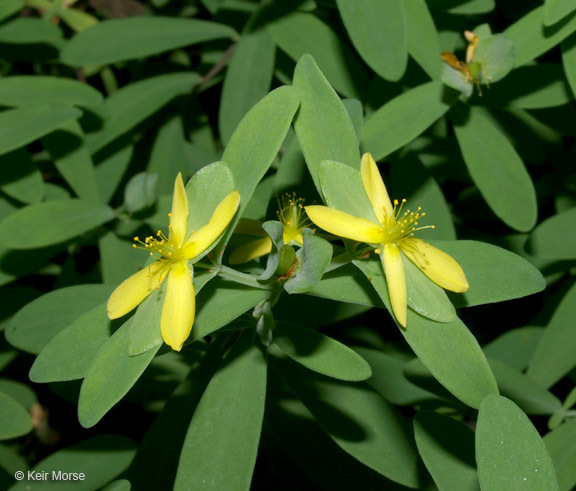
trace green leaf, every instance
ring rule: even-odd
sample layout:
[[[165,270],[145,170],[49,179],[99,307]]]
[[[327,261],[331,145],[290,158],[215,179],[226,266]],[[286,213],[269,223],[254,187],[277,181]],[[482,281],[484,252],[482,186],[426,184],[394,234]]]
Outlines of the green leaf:
[[[0,186],[3,192],[9,196],[25,203],[37,203],[43,200],[45,193],[45,184],[43,180],[42,174],[36,163],[32,160],[28,151],[23,147],[0,156],[0,163],[2,170],[0,176]]]
[[[256,459],[263,417],[266,391],[267,365],[261,349],[253,344],[255,340],[255,331],[246,331],[237,341],[221,367],[211,380],[203,395],[194,414],[183,446],[174,490],[217,489],[249,489]],[[203,446],[202,442],[211,442]]]
[[[127,336],[130,328],[130,322],[126,322],[102,347],[93,361],[82,384],[78,405],[78,418],[82,426],[89,428],[97,424],[100,420],[116,403],[120,401],[137,381],[150,363],[160,348],[160,344],[146,352],[136,356],[129,356],[126,349]]]
[[[396,97],[374,112],[364,123],[360,140],[363,149],[370,152],[376,160],[380,160],[397,150],[414,139],[445,114],[458,97],[459,93],[445,87],[443,83],[436,81],[421,85]]]
[[[482,490],[559,490],[552,461],[540,436],[525,414],[512,401],[497,395],[490,395],[484,400],[480,408],[476,432],[476,454],[479,478]]]
[[[232,135],[221,160],[226,162],[232,172],[236,188],[240,191],[241,199],[240,207],[237,216],[241,216],[256,187],[270,166],[278,151],[287,133],[300,102],[295,89],[291,87],[281,87],[271,92],[248,112]]]
[[[327,434],[345,451],[367,466],[394,481],[413,488],[420,488],[417,469],[418,460],[407,422],[387,401],[365,384],[361,383],[352,384],[333,381],[313,374],[286,359],[274,358],[274,368],[304,404]]]
[[[481,38],[474,56],[474,62],[479,63],[481,69],[480,82],[487,85],[500,80],[506,76],[514,67],[515,59],[514,43],[501,34],[493,35],[486,38]]]
[[[21,75],[4,77],[0,79],[0,104],[6,106],[41,106],[49,104],[88,106],[96,106],[102,104],[103,98],[100,92],[91,86],[77,80],[60,77],[37,75]]]
[[[576,317],[576,284],[574,284],[566,294],[556,309],[528,366],[527,375],[546,388],[550,387],[556,383],[576,365],[574,354],[576,347],[576,332],[573,327],[573,322]]]
[[[546,434],[543,439],[554,465],[560,490],[565,491],[569,491],[573,489],[576,484],[576,467],[573,465],[576,458],[576,419],[570,419],[552,431]]]
[[[430,241],[431,244],[439,248],[454,258],[464,270],[470,286],[469,290],[461,294],[450,294],[456,307],[472,306],[498,302],[522,297],[542,291],[546,285],[544,278],[537,268],[522,257],[507,250],[487,243],[472,241]]]
[[[273,75],[275,56],[275,44],[265,29],[257,29],[243,33],[235,49],[227,69],[224,80],[218,118],[220,135],[223,141],[227,142],[246,113],[269,92]]]
[[[402,77],[406,69],[408,59],[407,42],[407,23],[402,0],[337,0],[338,10],[354,46],[364,60],[375,72],[386,80],[397,81]]]
[[[564,76],[563,69],[560,64],[541,64],[519,67],[510,74],[505,79],[485,93],[483,103],[494,107],[511,106],[524,109],[536,109],[563,105],[574,99]]]
[[[535,351],[544,331],[544,328],[530,327],[522,327],[506,332],[490,343],[483,348],[485,354],[489,359],[498,361],[507,365],[519,371],[523,371],[527,366]]]
[[[372,369],[372,377],[366,382],[378,392],[387,400],[395,405],[408,406],[420,405],[426,401],[439,400],[436,395],[419,387],[406,378],[404,371],[406,360],[394,355],[371,349],[359,347],[353,349],[363,357],[369,364]]]
[[[564,18],[576,10],[576,0],[545,0],[544,5],[544,26],[551,26]]]
[[[5,0],[0,3],[0,20],[4,21],[3,20],[17,13],[25,7],[25,4],[23,0]]]
[[[522,410],[528,414],[552,414],[561,409],[562,404],[559,399],[536,382],[519,371],[504,363],[490,359],[490,366],[495,376],[502,394],[517,403]]]
[[[497,385],[484,354],[473,335],[459,319],[451,322],[439,323],[425,318],[408,309],[407,327],[399,329],[417,356],[439,382],[455,396],[466,404],[477,409],[486,395],[498,393]],[[354,261],[355,265],[364,273],[390,312],[391,311],[386,284],[380,265],[377,261]]]
[[[136,444],[130,439],[116,435],[99,435],[55,452],[40,462],[33,468],[33,472],[45,473],[52,478],[53,472],[84,474],[84,479],[70,482],[70,487],[76,489],[99,489],[124,471],[128,466],[136,451]],[[37,490],[53,490],[57,488],[61,489],[67,486],[60,481],[50,479],[45,481],[32,482],[25,479],[11,488],[16,491],[21,491],[30,489]]]
[[[319,177],[320,185],[319,189],[327,205],[332,208],[346,212],[356,217],[362,217],[377,223],[378,221],[374,213],[373,207],[365,191],[360,171],[350,165],[346,165],[335,161],[324,160],[320,162],[319,171]]]
[[[421,315],[437,322],[451,322],[456,320],[456,313],[454,307],[448,298],[445,291],[431,280],[413,263],[402,254],[403,265],[406,277],[408,305],[414,310]]]
[[[354,351],[343,344],[317,331],[292,324],[278,322],[274,331],[273,341],[287,356],[309,369],[327,376],[346,381],[359,381],[368,379],[372,374],[371,368],[365,360]]]
[[[422,411],[417,414],[414,421],[414,427],[416,442],[420,454],[438,489],[443,490],[475,491],[480,489],[475,466],[474,439],[474,433],[465,425],[449,417],[430,411]]]
[[[32,407],[37,401],[37,396],[33,389],[29,386],[19,382],[9,379],[0,379],[0,392],[10,397],[16,401],[27,410],[30,411]]]
[[[78,236],[114,219],[114,211],[106,205],[79,199],[68,199],[66,200],[55,200],[27,206],[10,215],[0,223],[0,241],[2,245],[15,249],[31,249],[59,243]]]
[[[21,147],[32,142],[56,129],[66,123],[73,121],[81,116],[81,112],[74,107],[61,105],[37,105],[39,106],[17,108],[6,110],[0,113],[0,125],[3,129],[0,139],[0,155]]]
[[[576,35],[573,34],[561,43],[562,53],[562,65],[567,79],[573,95],[576,95]]]
[[[341,302],[386,308],[383,302],[362,272],[351,264],[348,264],[325,274],[322,279],[308,294]]]
[[[226,196],[235,189],[234,182],[234,178],[230,169],[226,163],[222,162],[215,162],[204,167],[194,174],[186,186],[186,191],[189,208],[189,212],[187,229],[197,231],[208,223],[215,209]]]
[[[147,172],[141,172],[134,175],[128,182],[124,191],[124,204],[127,210],[131,213],[140,211],[150,207],[154,204],[157,198],[156,190],[157,176],[156,174],[150,174]]]
[[[333,250],[331,244],[325,240],[316,236],[310,230],[303,230],[303,247],[299,249],[296,255],[299,262],[299,269],[297,269],[295,277],[290,277],[283,286],[288,293],[305,293],[312,289],[320,280],[331,260]]]
[[[32,421],[28,412],[21,404],[7,394],[0,392],[0,439],[10,439],[29,433],[33,428]]]
[[[100,238],[98,242],[100,257],[100,266],[103,282],[112,285],[117,285],[136,272],[142,267],[146,259],[143,255],[135,254],[133,242],[122,240],[111,231]]]
[[[299,61],[294,72],[294,85],[300,97],[301,105],[294,123],[295,130],[309,170],[320,193],[319,178],[320,162],[324,160],[333,160],[342,162],[356,169],[360,169],[360,157],[356,135],[346,108],[338,96],[331,87],[313,58],[309,55],[305,55]]]
[[[6,338],[10,344],[28,352],[37,354],[61,331],[77,320],[83,314],[105,302],[112,291],[110,286],[94,284],[95,285],[77,285],[53,291],[33,301],[21,309],[11,320],[6,329]]]
[[[514,42],[516,54],[516,67],[522,66],[536,58],[558,44],[576,30],[576,15],[572,15],[563,19],[562,21],[553,26],[548,26],[544,25],[544,5],[532,10],[504,31],[505,36]]]
[[[62,32],[56,25],[43,19],[30,17],[21,17],[10,21],[0,26],[0,43],[15,44],[40,44],[44,43],[54,45],[60,45],[62,40]]]
[[[368,75],[355,54],[344,44],[340,40],[330,27],[312,14],[294,12],[287,15],[283,15],[268,26],[268,31],[278,46],[297,62],[304,55],[310,55],[318,63],[318,67],[337,91],[346,96],[361,99],[369,83]],[[341,156],[335,160],[342,160]],[[298,33],[297,37],[293,33]]]
[[[495,0],[466,0],[455,2],[452,0],[428,0],[431,9],[446,11],[451,14],[460,15],[467,15],[480,14],[490,12],[495,8]]]
[[[463,107],[460,105],[459,111],[454,114],[454,129],[463,157],[471,176],[487,203],[497,216],[509,226],[520,231],[527,231],[534,227],[537,217],[537,207],[536,196],[533,183],[522,161],[508,138],[485,117],[482,112],[475,108],[471,108],[466,119],[462,112]]]
[[[158,178],[157,187],[158,196],[167,195],[172,195],[174,187],[174,182],[178,173],[183,170],[183,166],[187,159],[187,144],[182,125],[182,121],[179,117],[174,116],[165,123],[159,130],[154,142],[147,170],[151,173],[157,174]]]
[[[418,231],[418,237],[424,239],[433,239],[456,240],[456,234],[451,212],[441,188],[430,172],[414,154],[410,153],[398,160],[393,160],[391,167],[390,189],[394,190],[394,197],[400,200],[403,198],[407,199],[407,203],[413,210],[419,206],[428,215],[425,225],[434,223],[435,229],[425,229]]]
[[[67,327],[54,336],[42,350],[32,366],[29,376],[32,381],[38,383],[56,382],[74,380],[85,377],[89,368],[100,349],[112,335],[113,324],[108,317],[105,303],[102,303],[79,317]]]
[[[50,154],[58,170],[79,198],[95,201],[100,200],[94,165],[88,149],[85,144],[85,137],[82,129],[77,121],[72,121],[46,136],[42,140],[43,146]]]
[[[442,51],[440,45],[438,34],[433,18],[430,13],[426,0],[410,0],[412,1],[403,3],[406,17],[408,53],[433,80],[439,80],[442,63],[438,54]]]
[[[101,21],[77,34],[66,44],[61,54],[62,63],[73,66],[93,65],[103,65],[121,61],[142,58],[178,48],[216,39],[225,38],[233,39],[236,35],[233,29],[225,25],[197,19],[184,19],[178,18],[138,16]]]
[[[161,330],[161,316],[166,292],[166,288],[162,285],[161,289],[153,291],[138,307],[135,314],[130,320],[130,327],[128,331],[126,347],[129,356],[135,356],[146,352],[162,344],[163,340]]]
[[[107,485],[103,488],[102,487],[102,491],[130,491],[131,489],[131,482],[125,479],[119,479],[121,480],[116,480]]]
[[[107,146],[105,150],[95,155],[94,162],[97,165],[95,170],[98,189],[103,202],[108,202],[113,196],[132,158],[134,148],[128,138],[119,138],[114,144]]]
[[[561,260],[562,259],[576,259],[576,227],[573,226],[576,221],[576,207],[548,218],[537,226],[530,236],[529,242],[529,246],[531,254],[538,257]]]
[[[88,134],[87,139],[88,146],[92,152],[98,151],[114,140],[130,130],[164,106],[175,97],[188,92],[201,81],[200,76],[193,72],[184,72],[156,76],[132,83],[122,88],[107,98],[103,105],[103,110],[108,117],[105,122],[104,126],[99,132]]]
[[[218,278],[210,282],[196,297],[196,316],[189,342],[196,341],[228,324],[235,319],[255,306],[269,296],[270,292],[264,289],[253,288]]]
[[[153,422],[143,438],[138,451],[127,476],[135,489],[154,489],[173,488],[182,446],[193,414],[208,384],[222,361],[222,352],[235,334],[218,336],[207,347],[197,366],[195,366],[167,400],[159,415]]]

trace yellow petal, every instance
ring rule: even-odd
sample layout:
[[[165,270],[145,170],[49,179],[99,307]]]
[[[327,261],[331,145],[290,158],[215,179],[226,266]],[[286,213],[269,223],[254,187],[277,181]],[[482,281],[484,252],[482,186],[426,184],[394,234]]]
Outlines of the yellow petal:
[[[321,228],[332,234],[354,240],[371,244],[378,244],[384,241],[385,235],[381,226],[371,221],[364,218],[358,218],[344,212],[329,208],[324,206],[313,205],[305,207],[306,212],[311,221]]]
[[[193,233],[184,245],[182,251],[185,258],[192,259],[200,254],[208,248],[221,235],[232,219],[238,207],[240,199],[240,195],[238,191],[233,191],[222,200],[216,208],[208,224],[199,229],[197,232]]]
[[[192,271],[187,265],[185,261],[178,261],[173,265],[168,276],[166,294],[162,311],[161,322],[161,331],[164,342],[176,351],[180,351],[185,341],[188,337],[191,331],[195,314],[195,297],[193,283]]]
[[[182,244],[186,236],[188,216],[188,203],[185,188],[183,182],[181,173],[179,173],[175,181],[172,208],[170,215],[170,241],[178,245]]]
[[[117,287],[111,295],[108,301],[107,306],[108,315],[110,319],[115,319],[123,316],[132,310],[150,294],[155,289],[162,283],[169,268],[169,262],[164,260],[160,260],[151,264],[128,278]]]
[[[373,207],[374,212],[377,218],[383,223],[383,215],[392,216],[393,212],[393,208],[387,191],[376,164],[370,153],[365,153],[362,158],[361,167],[361,172],[364,188]]]
[[[300,229],[295,230],[291,227],[284,227],[283,234],[283,240],[285,244],[289,244],[292,240],[303,246],[303,237]]]
[[[404,267],[402,263],[402,259],[399,247],[394,244],[386,244],[381,251],[381,258],[384,269],[392,307],[396,320],[404,327],[406,327],[407,319],[407,293]]]
[[[400,246],[407,257],[423,271],[430,279],[443,288],[455,292],[465,292],[469,287],[465,274],[461,267],[451,256],[444,252],[419,239],[412,238],[401,242]]]
[[[230,256],[229,261],[231,265],[241,264],[252,260],[270,253],[272,246],[272,240],[268,237],[247,243],[240,247],[234,250]]]

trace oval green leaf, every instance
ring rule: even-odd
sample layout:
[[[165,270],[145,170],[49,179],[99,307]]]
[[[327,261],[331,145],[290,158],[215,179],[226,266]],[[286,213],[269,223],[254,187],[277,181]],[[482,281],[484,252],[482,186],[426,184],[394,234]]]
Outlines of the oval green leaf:
[[[466,404],[477,409],[488,394],[498,394],[498,387],[489,365],[477,341],[464,324],[458,318],[451,322],[442,323],[431,321],[408,308],[407,327],[399,329],[417,356],[437,380],[456,397]],[[354,261],[355,265],[364,273],[390,312],[391,310],[386,283],[380,265],[375,261]]]
[[[450,89],[440,82],[436,81],[424,84],[410,90],[391,100],[372,114],[365,122],[362,129],[360,140],[363,149],[370,152],[376,160],[382,159],[411,141],[423,132],[446,113],[452,104],[456,102],[459,92]]]
[[[61,77],[37,75],[6,76],[0,79],[0,104],[7,106],[37,106],[49,104],[75,105],[84,106],[101,104],[103,100],[101,93],[90,85],[71,79]]]
[[[221,138],[225,143],[229,140],[233,132],[245,114],[268,93],[273,75],[275,56],[275,44],[266,30],[262,29],[243,33],[234,51],[232,58],[229,63],[223,85],[218,119]]]
[[[474,446],[474,433],[465,425],[447,416],[429,411],[422,411],[417,414],[414,421],[414,427],[416,442],[420,454],[426,466],[439,490],[476,491],[480,489],[476,470]]]
[[[409,54],[429,76],[432,80],[439,80],[442,62],[438,54],[442,51],[437,30],[432,16],[429,10],[427,0],[412,0],[408,2],[404,2],[404,8],[406,17],[407,33],[407,45]]]
[[[561,260],[564,259],[576,259],[576,208],[574,208],[548,218],[537,226],[530,236],[529,245],[531,254],[538,257]]]
[[[545,26],[551,26],[564,18],[576,10],[576,0],[545,0],[544,5],[544,22]]]
[[[418,460],[416,451],[407,421],[381,396],[365,384],[337,382],[314,374],[285,358],[274,358],[274,367],[290,388],[304,404],[327,434],[345,451],[367,466],[394,481],[412,488],[420,488],[420,483],[417,470]]]
[[[277,154],[285,138],[295,113],[300,103],[296,90],[291,87],[283,86],[271,92],[247,113],[231,137],[222,157],[222,161],[227,163],[233,175],[236,188],[240,191],[241,201],[237,216],[240,216],[247,205],[256,187],[270,166]]]
[[[277,322],[273,335],[273,341],[286,355],[307,368],[324,375],[344,381],[359,381],[368,379],[372,374],[371,368],[363,358],[345,345],[317,331],[292,324]]]
[[[36,140],[63,125],[80,117],[82,114],[79,110],[71,106],[55,105],[37,105],[32,107],[25,107],[7,110],[0,113],[0,126],[3,130],[0,137],[0,155],[21,147]]]
[[[121,61],[142,58],[174,49],[215,39],[226,38],[232,39],[237,35],[233,29],[225,25],[197,19],[187,19],[152,16],[140,16],[102,21],[79,33],[66,44],[61,54],[62,63],[73,66],[81,66],[90,64],[103,65]]]
[[[103,105],[103,110],[107,117],[103,128],[99,132],[88,134],[87,139],[88,146],[93,153],[101,149],[114,140],[130,130],[164,106],[176,96],[188,92],[201,81],[198,74],[191,72],[183,72],[157,76],[129,84],[108,97]]]
[[[544,6],[540,6],[532,10],[504,31],[505,36],[514,42],[516,54],[516,67],[521,66],[533,60],[550,49],[558,44],[576,30],[576,15],[570,15],[554,26],[548,26],[544,25]],[[561,0],[564,4],[566,0]]]
[[[106,301],[112,291],[112,287],[103,285],[78,285],[56,290],[46,294],[23,307],[11,320],[6,329],[6,337],[9,343],[23,350],[36,354],[40,353],[49,342],[61,331],[73,323],[81,316]]]
[[[261,349],[254,344],[255,331],[247,331],[237,341],[221,367],[209,383],[195,411],[182,448],[174,489],[189,491],[211,489],[249,489],[256,458],[262,424],[266,394],[267,364]],[[211,442],[206,446],[201,442]]]
[[[0,391],[0,439],[11,439],[28,433],[33,429],[32,420],[26,409],[19,403],[11,397]]]
[[[545,387],[550,387],[558,381],[572,369],[576,364],[574,353],[576,349],[576,331],[574,327],[574,319],[576,319],[576,284],[574,284],[566,294],[558,306],[545,330],[526,372],[528,376]]]
[[[576,484],[576,467],[573,465],[576,458],[576,419],[570,419],[552,431],[546,434],[543,439],[554,465],[556,472],[559,486],[562,491],[569,491],[573,489]]]
[[[480,408],[476,432],[476,456],[481,487],[484,491],[499,491],[504,489],[512,491],[548,490],[553,491],[559,489],[553,464],[545,445],[537,431],[522,410],[508,399],[497,395],[491,395],[484,400]]]
[[[134,385],[155,356],[161,345],[155,347],[146,352],[136,356],[129,356],[126,347],[127,337],[131,322],[126,322],[106,343],[99,351],[91,365],[81,387],[78,405],[78,417],[80,424],[86,428],[94,426]]]
[[[69,487],[63,484],[64,479],[53,480],[53,474],[84,473],[84,479],[69,482],[71,488],[86,490],[99,489],[126,469],[129,465],[136,452],[136,444],[131,440],[122,436],[114,435],[99,435],[55,452],[43,460],[34,467],[32,472],[47,473],[52,479],[32,483],[26,478],[11,488],[15,491],[22,491],[30,489],[47,491],[57,488]]]
[[[294,122],[294,127],[309,170],[318,190],[322,193],[319,183],[320,161],[325,160],[333,160],[341,162],[356,169],[360,168],[360,157],[357,138],[354,128],[344,105],[320,70],[314,59],[309,55],[305,55],[299,61],[294,72],[294,85],[298,92],[301,102],[300,109]]]
[[[397,81],[402,77],[406,69],[408,59],[407,42],[407,23],[402,0],[337,0],[337,6],[345,26],[354,46],[364,60],[375,72],[386,80]]]
[[[287,15],[284,15],[268,25],[268,31],[278,46],[290,56],[293,60],[298,61],[303,55],[311,55],[316,61],[320,69],[334,88],[346,97],[352,97],[361,99],[367,88],[369,81],[367,73],[355,54],[343,43],[330,27],[312,14],[294,12]]]
[[[10,215],[0,223],[0,243],[4,246],[14,249],[33,249],[63,242],[95,228],[115,218],[113,210],[104,204],[77,199],[68,199],[66,200],[55,200],[27,206]]]
[[[29,376],[32,381],[38,383],[56,382],[74,380],[85,377],[89,368],[100,349],[111,336],[112,323],[108,318],[105,302],[82,315],[66,328],[58,333],[39,354],[31,368]]]
[[[470,287],[467,291],[461,294],[450,294],[456,307],[472,306],[498,302],[522,297],[542,291],[547,286],[544,278],[538,269],[524,258],[505,249],[486,243],[474,241],[429,241],[432,245],[436,246],[452,256],[462,267],[467,277]]]
[[[460,111],[454,114],[455,123],[454,128],[463,157],[471,176],[487,203],[497,216],[512,228],[521,231],[527,231],[534,227],[537,217],[537,205],[535,189],[529,174],[514,147],[505,135],[486,118],[478,108],[471,108],[466,119],[462,114],[460,105]]]

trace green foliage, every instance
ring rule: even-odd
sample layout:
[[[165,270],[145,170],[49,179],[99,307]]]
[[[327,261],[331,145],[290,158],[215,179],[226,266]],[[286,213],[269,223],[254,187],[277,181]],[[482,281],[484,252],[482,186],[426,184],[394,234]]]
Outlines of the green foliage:
[[[6,333],[0,348],[0,485],[1,489],[58,489],[66,487],[51,471],[86,475],[72,486],[87,490],[206,489],[312,489],[569,490],[576,486],[576,336],[576,194],[574,104],[576,89],[576,1],[558,0],[521,4],[491,0],[332,0],[287,2],[243,0],[121,1],[2,0],[0,8],[0,326]],[[191,326],[180,353],[164,345],[166,333]],[[187,238],[203,251],[191,259],[182,249]],[[399,320],[398,298],[407,309],[406,321]],[[28,469],[51,479],[30,481]],[[322,224],[310,221],[314,212],[327,215]],[[237,249],[251,260],[234,264]],[[120,283],[124,295],[107,302]],[[174,185],[180,173],[186,193]]]

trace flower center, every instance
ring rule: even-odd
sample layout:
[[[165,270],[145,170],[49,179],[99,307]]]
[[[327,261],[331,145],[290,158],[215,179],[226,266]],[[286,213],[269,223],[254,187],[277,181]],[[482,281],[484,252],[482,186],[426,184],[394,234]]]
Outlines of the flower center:
[[[133,248],[137,248],[147,250],[151,256],[155,256],[159,258],[163,258],[174,261],[185,259],[180,246],[176,244],[168,238],[165,235],[162,231],[158,230],[156,237],[152,236],[147,236],[143,242],[138,237],[134,237],[134,241],[141,245],[133,244]]]
[[[403,211],[403,207],[407,200],[402,198],[402,201],[394,200],[393,205],[393,212],[389,217],[384,210],[384,214],[382,226],[385,233],[386,237],[383,243],[388,244],[397,243],[414,236],[414,232],[424,229],[436,227],[433,225],[419,227],[419,220],[427,214],[421,211],[421,206],[415,212],[408,210]]]
[[[288,242],[297,236],[303,228],[312,225],[305,215],[303,203],[305,199],[296,197],[296,193],[282,195],[277,199],[278,203],[278,208],[277,215],[284,228],[284,233],[285,237],[289,238]]]

